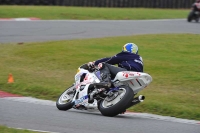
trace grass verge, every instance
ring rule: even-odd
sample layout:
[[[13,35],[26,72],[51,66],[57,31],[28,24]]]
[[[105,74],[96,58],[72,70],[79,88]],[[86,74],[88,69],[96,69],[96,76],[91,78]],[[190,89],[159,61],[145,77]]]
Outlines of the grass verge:
[[[189,9],[158,9],[138,8],[104,8],[84,7],[77,7],[57,6],[0,6],[0,18],[9,18],[30,17],[36,17],[47,20],[52,19],[71,19],[86,20],[90,19],[95,20],[95,19],[102,20],[131,20],[150,19],[169,19],[182,18],[186,18],[189,12]]]
[[[0,129],[1,133],[36,133],[35,131],[32,131],[20,129],[8,128],[10,127],[2,126],[0,124]],[[38,132],[37,130],[37,133],[43,133],[42,132]]]
[[[75,73],[77,69],[81,64],[98,59],[99,58],[111,56],[115,54],[121,50],[122,45],[128,42],[133,42],[139,45],[139,54],[144,58],[144,71],[150,74],[153,78],[153,82],[145,89],[139,93],[145,95],[146,99],[144,102],[129,109],[130,111],[151,113],[177,117],[191,119],[200,120],[200,82],[199,67],[200,63],[199,42],[200,35],[192,34],[162,34],[160,35],[142,35],[119,37],[113,37],[93,39],[85,39],[61,41],[44,42],[17,44],[14,43],[10,44],[0,44],[0,61],[1,59],[0,68],[0,88],[1,90],[26,96],[31,96],[43,99],[56,100],[61,93],[70,85],[73,83]],[[12,73],[14,77],[14,84],[7,84],[7,78],[9,73]]]

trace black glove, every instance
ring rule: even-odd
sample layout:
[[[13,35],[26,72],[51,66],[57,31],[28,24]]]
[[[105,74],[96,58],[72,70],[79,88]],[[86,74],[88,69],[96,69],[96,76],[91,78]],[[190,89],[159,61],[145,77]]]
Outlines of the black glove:
[[[89,62],[87,65],[89,69],[89,72],[92,72],[96,69],[95,68],[94,62]]]

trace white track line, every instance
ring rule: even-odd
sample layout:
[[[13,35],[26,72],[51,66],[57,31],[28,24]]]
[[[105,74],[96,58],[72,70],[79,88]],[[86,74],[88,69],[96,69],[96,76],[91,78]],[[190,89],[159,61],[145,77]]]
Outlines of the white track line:
[[[51,133],[60,133],[58,132],[47,131],[41,130],[30,129],[20,128],[15,128],[16,129],[22,130],[26,130],[38,132]],[[10,128],[14,128],[14,127],[8,127]]]
[[[0,18],[0,21],[30,21],[41,20],[39,18]]]
[[[152,119],[166,121],[175,122],[189,124],[195,124],[200,125],[200,121],[192,120],[185,119],[172,117],[168,116],[163,116],[151,114],[145,113],[141,113],[127,112],[126,115],[130,115],[136,117],[143,118]]]

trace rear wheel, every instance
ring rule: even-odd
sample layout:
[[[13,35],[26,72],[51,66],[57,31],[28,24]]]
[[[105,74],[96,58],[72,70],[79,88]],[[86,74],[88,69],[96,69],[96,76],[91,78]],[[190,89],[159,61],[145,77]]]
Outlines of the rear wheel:
[[[129,87],[125,86],[121,86],[120,85],[119,90],[113,92],[112,94],[108,96],[103,100],[99,103],[98,108],[100,111],[102,115],[106,116],[110,116],[112,117],[117,115],[123,112],[124,112],[129,104],[132,100],[134,95],[133,90]]]
[[[65,90],[59,97],[56,103],[57,108],[60,110],[64,110],[65,111],[72,108],[73,104],[71,101],[72,101],[74,94],[74,90],[75,92],[74,86],[71,86],[71,87]]]

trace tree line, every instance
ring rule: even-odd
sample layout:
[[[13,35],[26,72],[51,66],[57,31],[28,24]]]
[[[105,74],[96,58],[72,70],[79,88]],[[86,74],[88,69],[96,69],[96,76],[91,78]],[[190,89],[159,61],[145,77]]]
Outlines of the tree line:
[[[135,7],[154,8],[190,8],[191,6],[194,2],[194,0],[0,0],[0,5],[50,5],[69,6],[73,6],[92,7],[131,7]]]

